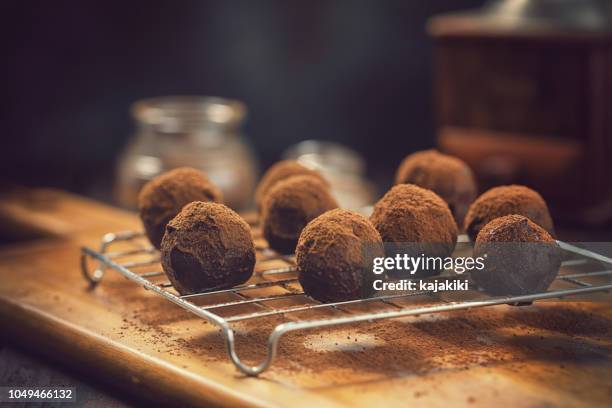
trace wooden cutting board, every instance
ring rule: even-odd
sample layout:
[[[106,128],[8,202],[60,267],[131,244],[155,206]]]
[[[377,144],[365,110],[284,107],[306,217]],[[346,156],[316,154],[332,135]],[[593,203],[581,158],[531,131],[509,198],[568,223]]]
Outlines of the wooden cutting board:
[[[608,301],[586,302],[549,302],[521,308],[506,306],[429,317],[402,319],[314,332],[300,332],[282,339],[279,356],[269,371],[257,378],[248,378],[238,372],[224,354],[224,344],[216,329],[110,271],[97,289],[89,290],[81,275],[79,264],[80,246],[98,247],[101,236],[108,231],[139,230],[137,216],[87,199],[52,190],[29,190],[3,196],[0,202],[0,228],[3,237],[14,236],[22,240],[0,248],[0,322],[3,333],[58,360],[73,364],[93,377],[109,381],[141,397],[177,405],[270,406],[493,406],[610,406],[612,402],[612,304]],[[240,338],[237,352],[254,363],[264,356],[265,326]]]

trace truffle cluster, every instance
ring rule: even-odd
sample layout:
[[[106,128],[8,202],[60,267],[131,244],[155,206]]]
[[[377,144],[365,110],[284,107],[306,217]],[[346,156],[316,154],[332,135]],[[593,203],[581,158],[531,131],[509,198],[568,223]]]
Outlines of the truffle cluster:
[[[445,257],[450,255],[455,248],[458,232],[457,226],[446,202],[433,192],[411,184],[400,184],[395,186],[390,190],[375,204],[373,212],[370,218],[373,224],[380,234],[384,242],[387,256],[393,256],[405,253],[415,257],[420,255]],[[439,271],[416,271],[411,277],[418,278],[441,272]],[[389,271],[389,276],[395,277],[396,272]]]
[[[167,223],[178,214],[185,205],[195,201],[203,201],[222,202],[222,195],[218,188],[210,182],[208,178],[201,172],[193,168],[183,167],[166,172],[156,177],[144,185],[139,194],[138,200],[139,212],[146,234],[152,245],[159,249]]]
[[[480,230],[488,223],[494,219],[500,217],[513,214],[522,215],[539,225],[552,235],[554,235],[554,229],[552,220],[546,203],[539,193],[524,186],[516,185],[509,185],[492,188],[478,197],[470,207],[464,221],[464,229],[474,242]]]
[[[163,268],[174,287],[181,294],[195,293],[207,290],[228,288],[247,281],[252,275],[255,262],[255,250],[249,226],[238,214],[222,204],[207,202],[192,202],[184,207],[180,213],[168,223],[161,247],[161,259]]]
[[[305,227],[300,236],[296,252],[299,281],[305,293],[313,298],[323,302],[335,302],[368,297],[374,293],[373,282],[375,276],[372,271],[373,258],[384,256],[384,251],[380,235],[369,221],[364,217],[357,213],[346,210],[334,209],[323,214],[312,221]]]
[[[261,209],[263,204],[264,199],[269,190],[278,182],[292,176],[301,175],[310,175],[319,179],[327,185],[327,181],[316,171],[306,167],[296,161],[290,160],[284,160],[276,163],[269,168],[263,176],[256,189],[255,194],[255,200],[257,207]]]
[[[436,150],[427,150],[414,153],[406,157],[397,169],[395,180],[395,184],[413,184],[433,191],[446,201],[457,222],[461,224],[470,204],[476,196],[477,192],[476,182],[472,171],[466,163],[455,157],[440,153]]]
[[[555,241],[547,231],[526,217],[519,215],[507,215],[493,220],[484,226],[478,234],[474,249],[474,256],[485,258],[485,268],[481,270],[473,270],[471,275],[474,282],[486,292],[492,295],[523,295],[545,291],[557,275],[561,261],[560,251]]]
[[[269,189],[264,199],[262,207],[262,216],[263,234],[271,248],[283,254],[294,253],[302,229],[312,220],[327,211],[338,207],[337,203],[330,193],[329,188],[320,178],[309,175],[298,175],[279,181]]]
[[[257,188],[255,199],[260,211],[263,233],[271,248],[283,254],[295,252],[299,279],[305,293],[321,302],[336,302],[372,296],[375,276],[372,269],[374,258],[404,254],[411,256],[449,257],[455,248],[458,230],[455,220],[464,219],[464,227],[475,244],[475,256],[486,256],[485,269],[472,271],[472,279],[488,293],[495,295],[519,295],[546,290],[557,274],[560,264],[559,249],[553,237],[553,224],[546,204],[538,193],[524,186],[501,186],[485,192],[470,205],[476,193],[476,184],[470,168],[460,160],[432,150],[416,153],[406,157],[397,170],[396,185],[377,202],[369,220],[357,213],[339,209],[328,184],[319,173],[293,161],[280,161],[267,171]],[[190,168],[179,168],[160,175],[145,185],[139,195],[140,215],[148,238],[155,247],[160,248],[163,269],[178,292],[184,294],[231,287],[247,281],[252,275],[255,263],[255,249],[249,226],[238,214],[222,204],[221,192],[200,171]],[[408,275],[397,271],[388,271],[388,276],[422,278],[440,271],[420,270]]]

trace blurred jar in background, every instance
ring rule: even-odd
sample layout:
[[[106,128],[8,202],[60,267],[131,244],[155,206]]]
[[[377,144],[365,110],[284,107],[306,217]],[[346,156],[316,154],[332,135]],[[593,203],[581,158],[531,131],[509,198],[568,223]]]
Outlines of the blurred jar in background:
[[[253,151],[239,130],[246,115],[246,108],[241,102],[213,97],[183,96],[168,96],[137,101],[132,107],[132,114],[137,124],[137,130],[118,162],[116,192],[119,203],[126,208],[136,208],[138,193],[143,184],[160,173],[177,167],[188,166],[203,170],[208,176],[223,192],[225,203],[231,207],[240,210],[248,206],[251,202],[258,173],[258,162]]]
[[[372,183],[365,178],[365,160],[359,153],[341,144],[316,140],[307,140],[290,147],[283,154],[283,158],[296,160],[305,165],[318,171],[329,181],[333,193],[339,204],[343,208],[362,211],[375,200],[377,193]]]

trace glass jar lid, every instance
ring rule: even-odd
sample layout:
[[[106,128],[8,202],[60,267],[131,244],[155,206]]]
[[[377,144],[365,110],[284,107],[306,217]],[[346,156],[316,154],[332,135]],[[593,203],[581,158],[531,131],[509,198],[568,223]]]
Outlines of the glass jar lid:
[[[246,108],[244,104],[238,101],[216,97],[196,96],[164,96],[137,101],[132,106],[131,111],[133,116],[141,123],[155,127],[158,131],[166,133],[183,133],[209,127],[219,127],[233,130],[240,126],[246,116]]]

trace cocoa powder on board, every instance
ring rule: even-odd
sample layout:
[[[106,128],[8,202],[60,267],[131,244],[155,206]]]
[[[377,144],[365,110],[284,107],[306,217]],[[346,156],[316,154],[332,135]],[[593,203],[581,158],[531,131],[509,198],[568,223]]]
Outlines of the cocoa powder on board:
[[[585,360],[611,361],[612,320],[591,310],[592,303],[544,302],[540,304],[523,307],[501,306],[428,316],[381,321],[288,333],[282,338],[272,370],[288,373],[311,371],[335,373],[347,369],[359,376],[382,375],[386,376],[419,375],[448,370],[462,370],[510,363],[518,364],[533,360],[554,362],[561,364]],[[170,354],[194,354],[205,360],[230,363],[224,338],[216,327],[173,305],[136,287],[131,282],[122,282],[107,289],[117,297],[128,290],[141,293],[126,300],[133,310],[125,312],[125,327],[139,332],[161,351]],[[276,325],[298,319],[347,316],[343,312],[329,311],[260,319],[235,323],[237,353],[246,363],[259,364],[266,355],[268,337]],[[389,305],[372,305],[372,310],[382,310]],[[254,312],[250,307],[234,313]]]
[[[335,384],[352,383],[361,379],[365,381],[380,377],[427,376],[431,374],[502,366],[509,370],[521,370],[534,360],[557,365],[570,365],[575,362],[595,361],[599,364],[610,364],[612,357],[612,320],[609,313],[609,303],[553,301],[522,307],[502,306],[341,326],[287,333],[280,341],[278,356],[263,379],[298,378],[301,384],[307,379],[300,374],[311,372],[327,373],[327,376],[307,376],[308,383],[314,386],[324,386],[332,377]],[[232,366],[228,356],[225,341],[217,327],[176,306],[109,271],[104,281],[96,290],[96,296],[123,314],[124,322],[116,331],[119,337],[133,333],[163,355],[187,357]],[[235,323],[237,353],[246,362],[258,365],[266,355],[269,335],[278,324],[303,319],[343,317],[358,313],[391,310],[401,307],[421,307],[435,302],[437,298],[423,297],[397,300],[388,304],[374,302],[342,307],[342,311],[321,309]],[[251,313],[266,310],[261,305],[253,304],[213,310],[223,316]],[[224,294],[193,300],[195,304],[203,305],[240,300],[235,294]],[[306,297],[298,296],[267,303],[270,307],[315,304]],[[284,289],[271,288],[264,290],[243,292],[244,296],[254,297],[288,292]],[[258,272],[266,270],[268,261],[259,260],[256,268]],[[257,282],[263,279],[257,272],[249,283]],[[286,278],[290,275],[278,275],[275,279]],[[275,259],[274,265],[285,264]],[[150,270],[150,265],[139,272]],[[158,277],[158,283],[166,278]]]

